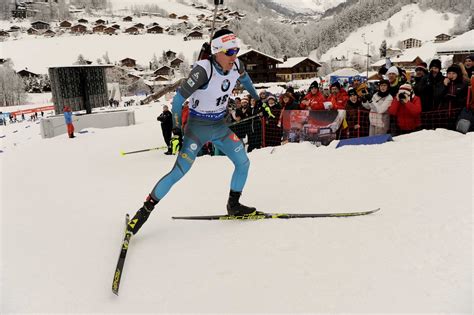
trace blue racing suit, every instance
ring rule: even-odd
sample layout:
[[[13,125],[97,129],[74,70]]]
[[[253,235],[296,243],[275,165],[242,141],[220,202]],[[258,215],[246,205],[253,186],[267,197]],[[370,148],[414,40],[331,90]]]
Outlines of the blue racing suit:
[[[172,186],[188,172],[202,146],[207,142],[211,142],[231,160],[235,167],[231,180],[230,189],[237,192],[242,192],[247,178],[250,162],[245,151],[243,142],[231,131],[225,122],[222,112],[207,114],[203,114],[199,112],[200,105],[198,100],[190,104],[190,114],[184,132],[183,144],[175,163],[170,172],[160,179],[151,192],[151,197],[156,200],[160,200],[168,193]],[[188,77],[177,91],[172,103],[173,123],[175,127],[181,127],[181,112],[184,101],[188,98],[194,99],[197,94],[212,93],[208,88],[214,86],[212,81],[215,76],[212,72],[216,71],[221,79],[228,76],[212,58],[206,69],[202,66],[203,62],[195,66]],[[240,60],[236,59],[234,70],[239,74],[238,80],[254,99],[260,99],[249,76]],[[223,100],[218,98],[218,104],[223,101],[221,108],[226,107],[228,99]],[[222,90],[227,92],[226,88],[229,80],[223,80],[227,84],[222,84]]]

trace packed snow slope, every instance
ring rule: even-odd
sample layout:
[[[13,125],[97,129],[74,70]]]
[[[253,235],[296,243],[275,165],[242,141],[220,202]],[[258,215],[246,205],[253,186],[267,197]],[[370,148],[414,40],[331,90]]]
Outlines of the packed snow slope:
[[[112,295],[111,286],[123,231],[125,212],[134,214],[157,181],[173,167],[175,158],[159,151],[123,156],[119,152],[163,145],[160,126],[156,119],[162,103],[135,108],[137,125],[107,129],[91,129],[71,140],[64,135],[49,139],[40,139],[38,123],[25,122],[1,127],[1,201],[1,313],[175,313],[182,312],[205,313],[317,313],[472,313],[472,192],[473,134],[464,135],[446,130],[424,131],[395,138],[393,142],[373,146],[319,147],[306,143],[257,150],[250,154],[251,168],[242,201],[263,210],[311,213],[356,211],[382,207],[378,213],[364,217],[284,220],[209,222],[172,221],[171,216],[217,214],[224,212],[233,165],[224,157],[200,157],[189,172],[159,204],[139,233],[132,240],[124,270],[119,297]]]

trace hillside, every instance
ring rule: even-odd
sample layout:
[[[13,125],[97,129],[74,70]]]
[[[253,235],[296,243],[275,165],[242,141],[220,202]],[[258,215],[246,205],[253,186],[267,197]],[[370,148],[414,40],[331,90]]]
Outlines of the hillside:
[[[330,49],[320,57],[320,61],[328,61],[332,58],[345,56],[349,61],[353,58],[355,53],[362,55],[367,54],[367,45],[365,45],[363,35],[365,35],[365,42],[370,42],[370,54],[374,56],[379,55],[379,48],[383,40],[387,40],[387,47],[396,47],[399,41],[410,38],[415,38],[421,40],[426,49],[418,49],[421,59],[432,58],[436,51],[435,45],[433,42],[436,35],[443,33],[449,34],[450,29],[454,26],[454,22],[457,15],[452,13],[443,13],[430,9],[423,12],[417,4],[411,4],[403,7],[401,11],[384,21],[379,22],[357,29],[342,43]],[[394,29],[393,35],[389,37],[385,34],[389,22]],[[315,56],[317,52],[313,51],[311,55]]]

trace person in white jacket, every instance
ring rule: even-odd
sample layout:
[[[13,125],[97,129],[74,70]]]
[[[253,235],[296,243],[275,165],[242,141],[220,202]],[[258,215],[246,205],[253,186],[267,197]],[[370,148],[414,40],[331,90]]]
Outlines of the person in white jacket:
[[[387,79],[383,79],[379,81],[379,91],[373,95],[371,99],[364,102],[362,104],[365,108],[370,109],[369,118],[370,123],[369,132],[369,136],[385,134],[388,132],[390,125],[390,116],[388,110],[390,106],[393,99],[389,92],[390,83]]]

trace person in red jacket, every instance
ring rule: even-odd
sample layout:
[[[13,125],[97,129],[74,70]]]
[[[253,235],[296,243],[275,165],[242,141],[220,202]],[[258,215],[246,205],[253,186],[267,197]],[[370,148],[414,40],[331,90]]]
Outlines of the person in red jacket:
[[[185,127],[188,119],[189,113],[189,101],[185,101],[183,105],[182,112],[182,126],[181,130],[185,130]]]
[[[330,90],[331,88],[331,94],[329,98],[329,100],[332,104],[332,108],[330,109],[345,109],[347,102],[349,98],[347,91],[343,88],[341,87],[340,83],[337,81],[332,84],[331,85]]]
[[[324,106],[323,104],[325,99],[321,92],[320,93],[318,83],[317,81],[313,81],[310,86],[308,94],[304,97],[300,104],[300,109],[313,110],[324,110]]]
[[[420,116],[422,107],[421,106],[421,100],[419,96],[414,95],[412,88],[410,84],[404,84],[400,86],[400,87],[396,97],[393,99],[388,111],[392,116],[396,116],[397,125],[399,129],[398,134],[404,134],[419,130],[421,125],[421,120]]]

